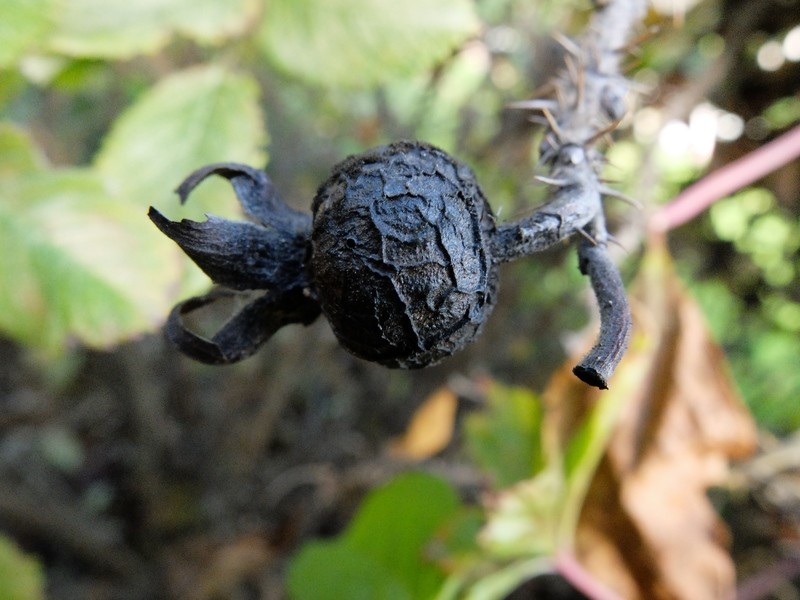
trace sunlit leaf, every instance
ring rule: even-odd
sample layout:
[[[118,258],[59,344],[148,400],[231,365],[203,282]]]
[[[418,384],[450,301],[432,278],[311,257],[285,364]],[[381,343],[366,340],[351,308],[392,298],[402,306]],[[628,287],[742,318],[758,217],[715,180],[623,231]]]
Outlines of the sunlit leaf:
[[[4,0],[2,7],[2,17],[0,17],[0,68],[13,65],[27,51],[38,43],[51,27],[51,17],[55,3],[54,0]]]
[[[472,3],[466,0],[408,0],[401,2],[390,0],[330,0],[323,2],[312,0],[274,0],[268,4],[260,37],[263,49],[273,62],[288,73],[315,83],[334,86],[365,87],[425,70],[446,57],[458,44],[477,32],[478,22]]]
[[[167,291],[181,273],[178,261],[164,261],[171,252],[169,245],[145,220],[139,209],[130,204],[111,200],[99,177],[90,171],[46,171],[0,182],[0,329],[22,342],[51,351],[62,349],[72,340],[103,347],[158,326],[168,310],[172,299]]]
[[[410,473],[399,476],[388,484],[370,493],[363,503],[347,531],[334,542],[314,542],[303,548],[290,567],[288,578],[290,592],[297,600],[336,598],[364,598],[429,599],[444,582],[444,575],[434,561],[426,556],[426,546],[448,518],[454,515],[459,505],[455,491],[445,482],[426,474]]]
[[[19,548],[8,538],[0,535],[0,598],[7,600],[39,600],[45,598],[44,587],[44,578],[42,566],[36,559],[21,552]]]
[[[218,43],[224,39],[241,33],[257,14],[259,3],[255,0],[141,0],[137,1],[119,0],[71,0],[60,3],[56,14],[57,28],[50,42],[51,50],[73,56],[124,59],[142,53],[154,53],[163,47],[175,33],[206,43]]]
[[[267,139],[263,119],[258,103],[257,85],[250,77],[232,73],[219,67],[205,65],[168,76],[146,93],[120,116],[105,139],[95,161],[113,193],[145,210],[148,205],[157,204],[160,209],[178,204],[172,192],[192,170],[210,163],[231,161],[260,166],[265,162],[263,147]],[[203,206],[202,199],[210,186],[205,184],[192,199],[191,206],[199,216],[205,209],[218,214],[225,214],[223,202],[214,203],[205,198],[212,206]],[[226,196],[232,204],[232,193]],[[229,185],[218,189],[229,190]]]

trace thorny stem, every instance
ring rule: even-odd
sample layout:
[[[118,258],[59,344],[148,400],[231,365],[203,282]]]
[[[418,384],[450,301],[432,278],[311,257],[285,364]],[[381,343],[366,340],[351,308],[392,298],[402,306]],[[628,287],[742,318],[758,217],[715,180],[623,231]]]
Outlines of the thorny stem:
[[[493,241],[495,261],[503,262],[541,250],[578,233],[584,233],[578,247],[580,270],[589,277],[600,307],[601,323],[598,342],[573,372],[586,383],[604,389],[627,348],[632,320],[621,277],[606,250],[607,234],[601,199],[607,192],[599,178],[603,158],[594,147],[595,142],[616,126],[626,112],[625,98],[631,85],[619,72],[625,46],[633,30],[646,13],[646,0],[607,0],[595,3],[597,8],[585,33],[576,43],[565,41],[566,63],[553,82],[557,101],[535,100],[517,105],[542,111],[548,123],[541,149],[541,162],[550,168],[549,184],[555,187],[548,202],[529,217],[513,223],[500,226]]]
[[[560,148],[554,159],[551,171],[553,184],[556,188],[549,202],[529,216],[516,222],[499,226],[493,239],[493,257],[496,262],[504,262],[543,250],[581,230],[602,212],[602,207],[599,182],[584,148],[574,144],[566,144]]]

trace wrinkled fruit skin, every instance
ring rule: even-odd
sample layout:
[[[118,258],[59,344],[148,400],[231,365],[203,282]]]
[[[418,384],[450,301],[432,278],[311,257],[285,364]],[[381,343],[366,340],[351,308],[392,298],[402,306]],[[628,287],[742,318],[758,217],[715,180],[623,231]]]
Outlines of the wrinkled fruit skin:
[[[431,365],[454,353],[476,337],[495,304],[498,276],[490,251],[490,240],[496,226],[492,212],[470,169],[440,150],[424,143],[400,142],[348,158],[334,168],[331,177],[319,188],[313,204],[313,222],[310,245],[309,276],[315,296],[341,344],[355,355],[390,367],[417,368]]]

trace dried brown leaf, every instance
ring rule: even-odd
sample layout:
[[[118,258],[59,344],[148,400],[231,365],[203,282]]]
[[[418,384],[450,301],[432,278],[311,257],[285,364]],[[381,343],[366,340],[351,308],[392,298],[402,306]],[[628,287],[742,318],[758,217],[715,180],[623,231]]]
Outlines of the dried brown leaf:
[[[451,441],[454,429],[458,403],[457,395],[447,387],[441,387],[432,393],[415,412],[404,434],[390,443],[390,452],[395,456],[407,458],[414,460],[423,460],[435,455],[444,449]]]
[[[620,422],[591,485],[578,530],[576,554],[587,569],[626,598],[656,600],[707,600],[733,598],[735,579],[733,563],[726,549],[728,536],[706,495],[709,487],[725,481],[729,460],[744,457],[754,449],[756,441],[755,426],[733,385],[723,353],[711,337],[699,308],[676,276],[664,241],[651,241],[632,294],[635,334],[629,352],[612,383],[638,381],[638,386],[615,385],[609,393],[626,393]],[[562,401],[574,404],[575,400],[562,380]]]

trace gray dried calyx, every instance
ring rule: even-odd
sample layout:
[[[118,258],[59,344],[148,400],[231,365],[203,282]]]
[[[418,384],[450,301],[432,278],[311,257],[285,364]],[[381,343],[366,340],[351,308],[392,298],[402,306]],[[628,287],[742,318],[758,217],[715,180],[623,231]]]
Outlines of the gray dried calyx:
[[[581,229],[598,215],[600,194],[582,188],[581,178],[560,187],[553,201],[523,221],[497,227],[490,207],[469,168],[434,146],[418,142],[397,142],[347,159],[335,167],[329,179],[320,186],[313,204],[313,217],[291,209],[281,201],[265,173],[247,166],[229,163],[210,165],[191,174],[177,190],[182,200],[204,179],[213,174],[229,179],[247,215],[255,222],[234,222],[210,216],[206,222],[170,221],[151,207],[149,216],[162,232],[175,241],[213,281],[232,290],[266,290],[207,340],[184,326],[182,316],[232,292],[218,291],[177,304],[167,322],[167,334],[180,350],[194,358],[212,364],[231,363],[251,355],[279,328],[290,323],[310,323],[321,313],[325,314],[341,344],[356,356],[392,367],[417,368],[431,365],[450,355],[475,338],[495,304],[498,283],[497,264],[541,250]],[[594,363],[576,367],[576,374],[589,384],[607,388],[607,346],[601,331],[600,371]],[[557,169],[560,160],[571,169],[591,168],[581,146],[562,147],[553,160]],[[596,279],[582,255],[582,270]],[[611,371],[619,358],[612,356]]]

